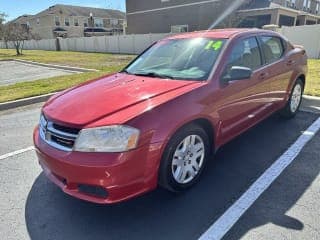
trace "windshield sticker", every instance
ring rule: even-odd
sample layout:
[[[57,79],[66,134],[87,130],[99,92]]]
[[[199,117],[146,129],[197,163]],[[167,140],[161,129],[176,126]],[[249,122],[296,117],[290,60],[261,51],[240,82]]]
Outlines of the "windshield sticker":
[[[213,49],[215,51],[219,51],[217,50],[221,49],[222,45],[223,45],[223,41],[214,41],[212,40],[208,42],[205,48],[205,50],[208,50]]]

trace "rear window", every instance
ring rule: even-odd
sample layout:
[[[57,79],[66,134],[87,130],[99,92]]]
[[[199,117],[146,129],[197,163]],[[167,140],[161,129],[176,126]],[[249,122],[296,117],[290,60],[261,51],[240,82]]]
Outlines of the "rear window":
[[[261,39],[262,45],[261,45],[263,53],[264,53],[265,60],[267,64],[274,62],[281,58],[283,56],[284,50],[283,44],[281,39],[277,37],[269,36],[262,36]]]

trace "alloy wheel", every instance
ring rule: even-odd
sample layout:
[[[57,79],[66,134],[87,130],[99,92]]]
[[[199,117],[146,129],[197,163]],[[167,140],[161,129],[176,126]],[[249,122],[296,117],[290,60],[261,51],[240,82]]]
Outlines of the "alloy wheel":
[[[180,142],[177,147],[173,155],[172,165],[171,167],[173,176],[176,182],[183,184],[189,183],[191,181],[196,177],[200,170],[204,162],[205,152],[205,148],[203,140],[200,136],[196,135],[189,135]]]
[[[302,97],[302,88],[300,84],[296,84],[293,90],[291,98],[290,107],[291,112],[294,113],[298,110]]]

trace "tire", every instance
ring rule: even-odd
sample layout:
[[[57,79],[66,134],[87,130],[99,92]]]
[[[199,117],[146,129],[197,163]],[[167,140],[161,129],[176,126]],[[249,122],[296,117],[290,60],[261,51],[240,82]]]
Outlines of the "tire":
[[[172,192],[181,192],[193,186],[198,181],[201,174],[209,157],[210,149],[210,141],[208,136],[204,129],[195,124],[190,124],[177,131],[169,141],[163,154],[159,170],[159,185],[164,188]]]
[[[302,96],[304,88],[304,85],[301,79],[297,79],[291,92],[290,97],[285,107],[280,111],[280,115],[285,118],[289,119],[295,117],[295,116],[298,111],[302,101]]]

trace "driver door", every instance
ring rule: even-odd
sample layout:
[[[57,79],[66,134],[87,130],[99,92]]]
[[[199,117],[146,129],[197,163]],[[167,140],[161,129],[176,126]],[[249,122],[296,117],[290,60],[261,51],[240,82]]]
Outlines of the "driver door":
[[[233,79],[227,82],[220,83],[220,93],[222,97],[220,102],[217,107],[219,116],[221,121],[220,126],[220,133],[224,143],[244,131],[257,122],[261,118],[268,107],[269,103],[268,99],[269,95],[270,86],[268,82],[268,71],[262,67],[263,63],[260,47],[256,37],[245,38],[239,39],[233,46],[228,57],[223,75],[228,73],[233,66],[237,66],[250,68],[252,70],[252,74],[251,78],[241,80]]]

